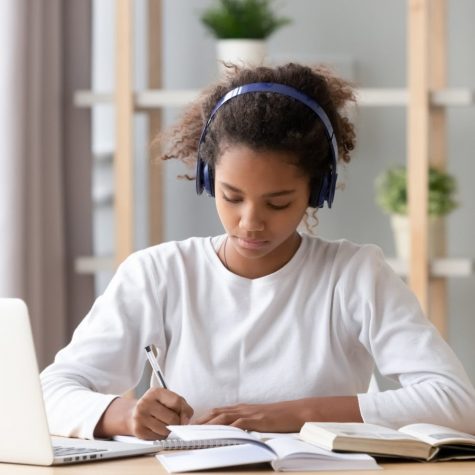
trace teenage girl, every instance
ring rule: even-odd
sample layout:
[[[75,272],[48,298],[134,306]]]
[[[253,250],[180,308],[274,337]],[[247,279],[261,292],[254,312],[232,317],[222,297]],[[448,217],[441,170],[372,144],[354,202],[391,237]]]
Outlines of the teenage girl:
[[[307,222],[320,206],[332,207],[339,162],[349,162],[355,139],[354,127],[341,111],[354,97],[349,85],[324,70],[289,64],[275,68],[232,69],[227,77],[206,91],[172,130],[165,157],[196,163],[196,189],[213,197],[225,232],[220,236],[165,243],[134,253],[121,265],[109,285],[77,329],[70,344],[57,355],[54,363],[43,372],[42,379],[51,431],[58,435],[89,438],[128,434],[147,439],[164,438],[168,433],[167,425],[193,423],[231,424],[242,428],[268,432],[297,432],[305,421],[363,421],[396,428],[413,422],[429,422],[475,433],[475,391],[456,356],[424,316],[414,295],[388,265],[378,247],[357,245],[346,240],[330,241],[299,232],[300,222]],[[145,346],[155,344],[168,389],[163,389],[154,378],[150,389],[138,400],[119,396],[139,382],[146,361]],[[401,384],[399,389],[367,393],[374,369]]]

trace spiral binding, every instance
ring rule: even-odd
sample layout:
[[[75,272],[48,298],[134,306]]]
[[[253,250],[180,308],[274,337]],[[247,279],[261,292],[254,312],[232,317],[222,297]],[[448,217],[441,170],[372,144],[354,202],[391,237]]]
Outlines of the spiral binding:
[[[233,439],[218,439],[198,440],[194,440],[188,441],[180,439],[164,439],[166,440],[157,441],[154,443],[164,450],[173,450],[196,449],[209,448],[242,444],[244,442],[239,440]]]

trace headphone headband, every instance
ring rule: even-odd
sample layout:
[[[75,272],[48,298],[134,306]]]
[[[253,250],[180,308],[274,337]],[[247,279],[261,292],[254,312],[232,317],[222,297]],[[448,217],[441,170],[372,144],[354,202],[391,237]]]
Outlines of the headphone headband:
[[[324,125],[324,131],[330,147],[330,165],[328,173],[323,176],[322,183],[318,185],[318,189],[312,184],[309,206],[314,207],[323,207],[325,201],[327,201],[328,207],[331,208],[335,192],[337,176],[338,146],[331,122],[323,108],[314,100],[305,94],[294,88],[285,84],[264,82],[244,84],[227,92],[215,105],[201,133],[198,148],[196,183],[196,190],[198,194],[202,194],[204,188],[210,196],[214,196],[214,178],[212,168],[200,158],[200,149],[205,140],[206,134],[209,126],[220,108],[227,102],[236,97],[244,94],[256,92],[275,93],[290,97],[305,105],[313,111]]]

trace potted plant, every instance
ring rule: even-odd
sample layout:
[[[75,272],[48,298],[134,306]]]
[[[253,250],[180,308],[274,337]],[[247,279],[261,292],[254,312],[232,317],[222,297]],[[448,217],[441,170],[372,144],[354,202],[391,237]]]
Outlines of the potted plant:
[[[383,211],[391,216],[391,224],[393,229],[398,257],[408,259],[410,246],[407,195],[407,171],[405,165],[389,169],[376,179],[376,201]],[[429,256],[434,257],[441,254],[441,240],[436,238],[441,236],[443,231],[441,218],[456,208],[459,204],[455,201],[456,183],[455,178],[448,173],[431,167],[429,170],[428,185],[429,242]]]
[[[217,48],[217,57],[220,64],[227,63],[255,65],[263,63],[266,52],[265,40],[278,29],[292,22],[289,18],[278,16],[273,12],[272,5],[273,0],[215,0],[212,6],[203,11],[201,15],[201,21],[211,34],[218,39]]]

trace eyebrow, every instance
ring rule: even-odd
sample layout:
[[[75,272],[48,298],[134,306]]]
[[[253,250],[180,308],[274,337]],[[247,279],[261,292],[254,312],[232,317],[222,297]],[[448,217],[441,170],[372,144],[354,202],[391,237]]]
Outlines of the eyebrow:
[[[295,193],[295,189],[291,189],[289,190],[282,190],[265,194],[262,196],[267,197],[271,197],[286,196]],[[237,193],[241,193],[243,192],[239,189],[229,184],[224,182],[220,182],[223,187],[230,191],[232,191]]]

